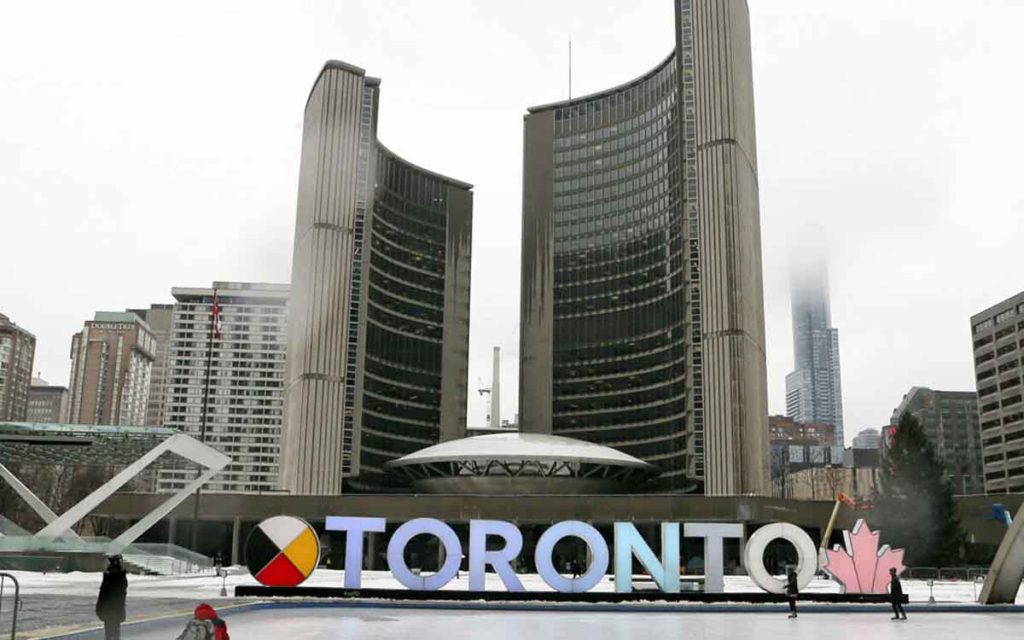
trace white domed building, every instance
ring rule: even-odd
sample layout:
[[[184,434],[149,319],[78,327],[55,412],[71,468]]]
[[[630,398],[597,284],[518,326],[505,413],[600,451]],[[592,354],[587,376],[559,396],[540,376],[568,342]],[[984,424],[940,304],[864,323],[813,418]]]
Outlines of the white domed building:
[[[618,450],[602,445],[560,436],[514,432],[476,436],[440,443],[389,462],[387,466],[394,472],[408,476],[414,492],[440,494],[596,494],[629,493],[652,485],[660,474],[657,467]]]

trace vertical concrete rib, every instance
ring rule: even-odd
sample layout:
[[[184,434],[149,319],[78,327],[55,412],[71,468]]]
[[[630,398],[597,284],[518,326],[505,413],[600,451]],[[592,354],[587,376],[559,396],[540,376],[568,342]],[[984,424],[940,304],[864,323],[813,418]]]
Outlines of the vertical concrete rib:
[[[445,441],[463,438],[466,434],[466,410],[468,387],[468,369],[472,226],[472,191],[446,184],[447,220],[445,258],[443,333],[441,371],[440,440]]]
[[[365,73],[357,68],[329,63],[325,66],[312,90],[305,112],[293,264],[293,301],[289,321],[289,345],[282,440],[281,488],[303,494],[333,494],[341,492],[342,423],[336,411],[343,397],[346,355],[345,328],[348,306],[348,287],[340,286],[350,278],[356,198],[355,170],[361,98]]]
[[[697,144],[698,204],[700,223],[705,363],[705,407],[708,456],[705,491],[711,495],[766,492],[768,480],[767,457],[767,412],[761,256],[749,19],[745,0],[695,0],[692,7],[697,90]]]
[[[524,124],[524,177],[521,276],[519,404],[521,431],[529,433],[552,433],[554,299],[553,166],[554,112],[549,110],[527,115]]]

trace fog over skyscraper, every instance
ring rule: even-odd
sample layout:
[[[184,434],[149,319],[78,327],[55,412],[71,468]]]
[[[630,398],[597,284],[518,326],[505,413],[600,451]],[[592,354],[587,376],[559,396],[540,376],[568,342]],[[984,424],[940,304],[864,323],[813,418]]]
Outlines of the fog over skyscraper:
[[[794,351],[794,370],[786,376],[786,397],[787,415],[800,422],[832,424],[836,429],[836,443],[844,443],[842,401],[838,330],[831,326],[827,265],[822,261],[818,261],[794,270],[792,282],[791,296]]]
[[[659,466],[669,489],[713,494],[766,493],[768,489],[768,444],[761,244],[749,20],[745,0],[675,0],[675,49],[650,71],[619,86],[595,94],[529,109],[525,118],[521,313],[520,417],[522,431],[563,435],[611,446]]]

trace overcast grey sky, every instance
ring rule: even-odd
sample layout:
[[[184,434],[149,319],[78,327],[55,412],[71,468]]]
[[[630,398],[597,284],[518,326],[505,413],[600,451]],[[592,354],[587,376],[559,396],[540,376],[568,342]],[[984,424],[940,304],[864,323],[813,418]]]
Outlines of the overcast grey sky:
[[[309,89],[325,58],[343,59],[382,79],[379,137],[407,160],[475,184],[470,388],[490,378],[490,346],[503,347],[503,415],[510,418],[516,409],[522,122],[526,107],[567,97],[566,41],[573,38],[573,94],[580,95],[629,80],[657,64],[673,47],[672,0],[367,1],[245,2],[0,2],[0,311],[37,335],[36,369],[51,382],[67,384],[70,338],[94,312],[172,301],[169,288],[224,280],[289,281],[302,111]],[[1022,83],[1024,1],[864,0],[853,4],[818,0],[749,0],[752,26],[766,298],[770,410],[784,413],[784,377],[792,365],[787,273],[791,259],[822,238],[830,251],[833,322],[840,330],[846,433],[885,423],[910,385],[973,390],[968,316],[1024,288],[1020,247],[1024,238]],[[483,424],[486,401],[471,393],[470,423]]]

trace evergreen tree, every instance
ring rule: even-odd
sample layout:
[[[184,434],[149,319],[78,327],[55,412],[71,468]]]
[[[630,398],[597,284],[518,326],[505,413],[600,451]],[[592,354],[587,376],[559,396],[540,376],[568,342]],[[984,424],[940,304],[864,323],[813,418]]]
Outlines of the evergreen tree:
[[[882,529],[882,543],[906,550],[905,563],[909,566],[928,566],[939,567],[959,564],[961,551],[965,538],[953,497],[953,491],[942,462],[938,458],[922,427],[915,417],[908,412],[902,416],[891,441],[882,458],[874,504],[872,525]]]

